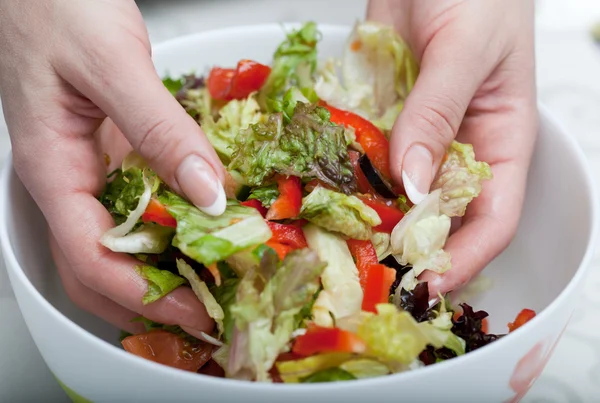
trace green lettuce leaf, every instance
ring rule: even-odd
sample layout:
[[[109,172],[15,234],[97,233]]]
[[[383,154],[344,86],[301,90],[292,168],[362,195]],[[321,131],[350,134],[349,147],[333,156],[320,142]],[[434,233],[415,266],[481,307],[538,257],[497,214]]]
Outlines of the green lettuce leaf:
[[[357,24],[349,37],[341,61],[333,60],[326,63],[316,80],[315,90],[321,99],[336,107],[356,113],[368,119],[383,130],[390,130],[416,80],[419,68],[415,58],[407,45],[391,26],[368,21]],[[338,76],[336,69],[341,65],[341,77]]]
[[[368,240],[372,237],[372,227],[381,224],[381,219],[375,210],[365,204],[355,196],[350,196],[318,186],[307,196],[303,199],[300,215],[303,218],[330,231],[343,234],[353,239]]]
[[[376,251],[378,259],[378,261],[381,261],[387,257],[391,254],[391,246],[390,241],[391,237],[390,234],[385,233],[381,232],[374,232],[371,238],[371,240]]]
[[[319,278],[325,266],[319,259],[316,253],[307,248],[291,252],[281,263],[272,249],[264,251],[259,269],[248,271],[238,286],[236,303],[229,308],[236,321],[231,344],[227,373],[234,378],[243,379],[254,379],[258,381],[270,381],[269,371],[279,354],[287,349],[296,324],[295,317],[311,299],[319,287]]]
[[[258,211],[254,208],[242,206],[236,201],[228,200],[226,210],[221,216],[215,217],[207,215],[173,192],[165,191],[159,196],[159,200],[166,206],[167,210],[177,221],[176,235],[173,239],[173,245],[187,256],[205,265],[209,265],[224,260],[235,253],[270,240],[272,234],[268,226]]]
[[[305,93],[310,95],[313,91],[314,81],[313,77],[317,62],[317,45],[319,33],[315,22],[308,22],[299,29],[288,33],[286,40],[281,43],[274,54],[271,72],[267,80],[259,92],[259,102],[264,110],[273,112],[272,102],[282,98],[287,90],[293,86],[297,87]],[[309,98],[312,103],[317,100],[314,95]]]
[[[317,325],[329,327],[334,326],[334,320],[339,320],[356,314],[361,311],[363,292],[359,282],[358,271],[352,256],[344,239],[313,224],[308,224],[302,228],[308,245],[310,249],[316,251],[321,261],[326,262],[327,265],[321,276],[321,281],[323,289],[319,294],[312,308],[313,319]]]
[[[458,356],[465,354],[466,342],[452,332],[453,322],[452,323],[453,312],[447,311],[445,298],[441,298],[440,309],[437,313],[437,317],[428,321],[419,323],[420,328],[427,336],[430,340],[434,340],[433,347],[441,346],[449,349],[455,353]]]
[[[425,270],[443,273],[451,268],[451,256],[442,249],[449,235],[451,221],[449,217],[440,213],[440,189],[432,191],[420,204],[413,207],[395,227],[391,235],[391,249],[394,256],[401,265],[412,265],[412,269],[404,275],[398,288],[397,293],[403,288],[410,291],[417,285],[417,277]]]
[[[211,292],[218,303],[222,308],[224,313],[223,324],[223,341],[226,343],[230,343],[233,334],[234,324],[234,319],[231,313],[231,306],[236,302],[236,294],[240,279],[236,278],[231,278],[224,280],[220,286],[214,286],[211,288]]]
[[[487,163],[480,161],[476,161],[474,151],[472,145],[468,144],[462,144],[454,140],[447,152],[447,157],[440,167],[431,187],[432,190],[441,189],[440,201],[440,212],[450,217],[464,215],[468,204],[481,193],[483,180],[492,179],[492,172],[490,167]]]
[[[326,108],[297,102],[291,122],[284,126],[282,114],[271,114],[266,123],[257,123],[238,135],[229,169],[238,171],[249,186],[258,187],[268,183],[276,173],[302,178],[306,180],[317,179],[331,187],[348,194],[353,193],[357,186],[347,148],[347,144],[343,128],[330,122],[330,113]]]
[[[279,192],[277,184],[273,184],[264,186],[252,189],[248,198],[249,199],[255,199],[261,202],[264,207],[269,208],[279,196]]]
[[[174,274],[167,270],[161,270],[152,266],[146,265],[141,266],[136,266],[136,270],[139,275],[147,281],[148,287],[147,291],[143,297],[142,301],[144,305],[154,302],[168,294],[180,286],[185,284],[186,280],[178,275]]]
[[[134,254],[161,254],[169,247],[175,231],[171,228],[153,224],[143,224],[133,231],[124,236],[107,239],[103,238],[103,244],[114,252]]]
[[[326,354],[320,354],[297,360],[285,361],[276,363],[277,368],[281,378],[286,383],[297,383],[301,381],[301,379],[309,376],[314,373],[336,367],[352,359],[355,355],[347,353],[328,353]]]
[[[357,379],[353,374],[340,368],[335,367],[319,371],[306,377],[300,379],[300,383],[314,383],[331,382],[353,380]]]
[[[164,85],[170,93],[174,96],[182,89],[185,81],[183,78],[176,79],[169,77],[171,76],[167,76],[162,79],[162,81]]]
[[[176,262],[180,275],[188,280],[194,292],[198,298],[204,305],[209,316],[214,320],[217,325],[218,333],[217,337],[221,337],[224,331],[224,313],[223,309],[216,300],[204,281],[202,281],[192,267],[186,263],[183,259],[176,259]]]
[[[138,168],[133,168],[126,171],[120,169],[114,172],[112,177],[112,181],[107,184],[105,189],[99,199],[112,216],[116,224],[118,225],[124,222],[131,211],[135,209],[139,200],[144,191],[144,187],[142,170]]]
[[[357,358],[345,362],[339,366],[340,368],[352,374],[355,378],[360,379],[383,376],[390,373],[388,366],[376,360],[367,358]]]
[[[262,120],[263,115],[255,98],[255,94],[251,94],[248,98],[241,100],[231,100],[219,110],[219,116],[216,122],[210,114],[205,114],[202,118],[201,122],[202,128],[212,146],[218,154],[222,162],[226,165],[230,162],[236,137],[241,131],[246,129],[251,125],[255,124]]]

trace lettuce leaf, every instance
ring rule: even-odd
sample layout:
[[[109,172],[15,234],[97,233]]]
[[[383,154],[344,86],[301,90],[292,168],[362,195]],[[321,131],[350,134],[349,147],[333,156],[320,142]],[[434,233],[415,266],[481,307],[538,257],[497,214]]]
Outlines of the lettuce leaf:
[[[217,325],[218,333],[218,339],[224,333],[224,326],[223,322],[224,318],[224,311],[208,288],[205,282],[200,279],[198,275],[191,266],[186,263],[183,259],[176,259],[176,262],[180,275],[188,280],[194,292],[198,298],[204,305],[209,316],[214,320]]]
[[[137,229],[121,237],[109,237],[103,239],[103,244],[114,252],[134,254],[161,254],[167,249],[171,242],[174,232],[172,228],[151,224],[143,224]]]
[[[226,165],[230,162],[236,137],[241,131],[246,129],[251,125],[255,124],[262,120],[263,116],[253,93],[248,98],[241,100],[234,100],[230,101],[219,110],[219,118],[215,121],[210,114],[203,116],[201,123],[203,130],[212,146],[218,154],[222,162]]]
[[[165,191],[159,196],[159,200],[165,205],[168,211],[177,220],[177,229],[172,244],[187,256],[205,265],[209,265],[224,260],[235,253],[256,245],[262,244],[270,239],[272,234],[268,226],[260,214],[256,209],[240,205],[237,201],[228,200],[226,211],[219,217],[209,216],[173,192]]]
[[[277,184],[273,184],[264,186],[252,189],[248,198],[249,199],[255,199],[261,202],[264,207],[269,208],[279,196],[279,192]]]
[[[315,90],[319,97],[333,106],[356,113],[368,119],[383,130],[390,130],[416,80],[419,68],[415,58],[407,45],[391,26],[368,21],[356,24],[349,38],[341,61],[330,60],[318,74],[315,86]],[[341,75],[337,74],[337,68],[341,66]]]
[[[358,379],[354,375],[349,372],[337,367],[329,368],[315,373],[301,379],[300,382],[303,383],[311,383],[332,382],[352,380]]]
[[[443,273],[451,268],[451,256],[442,249],[449,235],[451,222],[449,217],[440,213],[440,189],[431,192],[419,205],[414,206],[396,226],[391,235],[391,247],[393,255],[401,265],[412,265],[412,269],[403,276],[400,287],[410,291],[417,285],[417,277],[425,270],[430,270],[439,273]]]
[[[317,325],[329,327],[334,326],[333,322],[359,313],[362,305],[363,293],[358,276],[358,271],[352,256],[344,239],[313,224],[308,224],[302,228],[309,248],[317,252],[320,260],[327,263],[326,267],[321,276],[322,290],[314,303],[312,310],[314,321]]]
[[[248,186],[257,187],[267,184],[276,173],[291,176],[296,176],[306,180],[317,179],[329,186],[344,193],[351,194],[356,190],[356,183],[351,162],[349,158],[344,128],[331,123],[329,111],[325,108],[297,102],[291,122],[284,126],[281,113],[270,115],[266,123],[259,123],[240,133],[236,139],[229,170],[238,170]]]
[[[218,303],[222,308],[224,313],[223,324],[223,341],[228,344],[232,339],[234,324],[234,320],[230,310],[231,306],[236,302],[236,294],[240,279],[236,278],[230,278],[223,281],[223,283],[219,286],[214,286],[211,288],[211,292]]]
[[[99,200],[109,212],[117,225],[123,223],[126,219],[130,211],[134,210],[145,188],[144,186],[142,170],[138,168],[133,168],[126,171],[119,169],[113,173],[111,182],[107,183],[106,187]]]
[[[144,305],[154,302],[168,294],[180,286],[185,284],[186,280],[178,275],[174,274],[167,270],[161,270],[155,267],[147,265],[136,266],[136,270],[139,275],[147,281],[148,287],[147,291],[143,297],[142,301]]]
[[[337,367],[346,362],[354,357],[354,354],[344,353],[327,353],[325,354],[320,354],[297,360],[285,361],[276,363],[277,368],[281,378],[286,383],[297,383],[301,381],[301,379],[309,376],[314,373],[332,368]]]
[[[378,261],[380,262],[391,254],[391,246],[390,241],[391,237],[390,234],[385,233],[381,232],[374,232],[371,238],[371,242],[372,242],[377,254]]]
[[[303,249],[291,252],[281,263],[273,251],[269,249],[264,252],[259,269],[248,271],[238,286],[236,303],[231,306],[231,312],[236,321],[232,339],[227,373],[232,377],[240,379],[254,379],[258,381],[270,381],[268,372],[279,354],[286,350],[296,323],[295,317],[312,298],[319,287],[319,278],[325,266],[319,259],[316,253],[308,249]]]
[[[468,144],[462,144],[454,140],[447,152],[447,157],[440,167],[431,187],[432,190],[441,189],[440,201],[440,209],[441,213],[451,217],[464,215],[468,204],[481,193],[483,180],[492,179],[492,172],[490,167],[487,163],[480,161],[476,161],[474,151],[472,145]]]
[[[319,33],[315,22],[307,22],[299,30],[295,30],[287,34],[287,38],[281,43],[274,54],[271,72],[267,80],[259,92],[259,102],[262,108],[270,112],[273,112],[272,102],[282,98],[287,90],[293,86],[297,87],[305,93],[310,95],[313,91],[314,82],[313,77],[317,62],[317,45]],[[316,97],[310,97],[311,103],[316,101]]]
[[[372,227],[381,224],[381,219],[375,210],[365,204],[355,196],[350,196],[318,186],[303,199],[300,217],[305,219],[330,231],[341,233],[352,239],[369,240],[373,234]]]

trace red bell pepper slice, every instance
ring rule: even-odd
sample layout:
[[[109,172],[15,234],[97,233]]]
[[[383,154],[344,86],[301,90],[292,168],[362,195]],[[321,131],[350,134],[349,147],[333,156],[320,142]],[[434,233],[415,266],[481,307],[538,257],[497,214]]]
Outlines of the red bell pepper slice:
[[[369,240],[362,240],[348,239],[347,244],[351,254],[355,259],[359,275],[360,283],[364,293],[367,277],[370,267],[379,263],[376,251],[371,241]]]
[[[268,209],[264,207],[260,201],[255,199],[251,199],[240,203],[241,205],[254,208],[259,211],[263,218],[266,217],[266,216]]]
[[[281,176],[277,178],[278,188],[280,195],[271,206],[268,211],[266,217],[269,220],[278,220],[294,218],[298,216],[300,212],[302,201],[302,185],[300,179],[292,176],[288,177]]]
[[[235,69],[214,67],[209,74],[207,86],[210,93],[213,98],[219,100],[245,99],[251,93],[260,89],[268,77],[271,71],[270,67],[250,60],[241,60]]]
[[[318,353],[335,352],[362,353],[366,350],[366,343],[358,336],[351,332],[337,328],[329,328],[321,327],[311,324],[304,335],[298,336],[295,340],[292,349],[293,353],[300,356],[310,356]]]
[[[349,157],[353,165],[355,178],[357,179],[357,183],[359,192],[363,193],[376,194],[375,190],[373,188],[364,173],[360,167],[359,161],[360,155],[357,151],[349,151]]]
[[[308,247],[304,234],[301,228],[293,225],[282,224],[273,222],[267,222],[270,228],[272,233],[272,238],[269,240],[272,241],[287,245],[295,249],[299,249]]]
[[[391,233],[400,220],[404,217],[404,213],[394,205],[390,205],[394,202],[366,197],[359,197],[365,204],[375,210],[381,219],[382,223],[374,228],[374,230],[380,232]]]
[[[141,217],[143,222],[153,222],[166,227],[170,227],[177,228],[177,222],[175,218],[169,214],[165,206],[159,201],[155,199],[151,199],[145,211]]]
[[[536,315],[535,311],[528,309],[523,309],[517,316],[514,322],[508,324],[509,333],[514,331],[535,317]]]
[[[389,268],[382,264],[377,264],[375,265],[371,265],[368,269],[365,282],[362,310],[376,313],[376,305],[379,304],[388,302],[390,289],[396,278],[396,270]]]
[[[383,175],[389,179],[391,178],[389,152],[389,142],[381,130],[367,120],[351,112],[340,110],[321,101],[320,104],[329,110],[331,122],[346,127],[354,127],[357,141],[361,145],[374,167]]]
[[[283,260],[286,256],[289,253],[295,249],[292,246],[283,244],[275,241],[270,240],[265,243],[265,244],[276,252],[280,260]]]

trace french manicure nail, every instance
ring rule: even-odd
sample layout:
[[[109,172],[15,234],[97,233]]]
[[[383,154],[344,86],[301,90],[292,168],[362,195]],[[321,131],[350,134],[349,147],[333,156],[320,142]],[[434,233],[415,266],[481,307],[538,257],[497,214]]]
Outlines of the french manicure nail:
[[[405,190],[408,197],[413,204],[419,204],[426,196],[429,192],[430,185],[432,180],[431,175],[433,163],[433,157],[429,150],[425,147],[418,144],[411,146],[405,155],[402,165],[402,178]]]
[[[215,174],[211,166],[203,159],[196,155],[188,155],[180,165],[175,176],[182,190],[192,203],[202,211],[208,215],[217,216],[222,215],[226,208],[226,196],[223,186]]]

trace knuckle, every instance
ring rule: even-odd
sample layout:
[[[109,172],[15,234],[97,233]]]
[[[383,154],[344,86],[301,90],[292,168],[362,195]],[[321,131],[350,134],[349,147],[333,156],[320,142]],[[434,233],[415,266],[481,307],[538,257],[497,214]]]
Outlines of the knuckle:
[[[143,126],[139,129],[140,135],[137,142],[134,146],[140,154],[152,163],[161,160],[164,155],[169,155],[173,148],[177,146],[179,142],[178,138],[175,134],[175,124],[172,120],[164,118],[158,118],[153,121],[149,121],[147,125]]]
[[[454,138],[460,126],[463,114],[465,108],[452,98],[440,99],[433,98],[421,104],[413,113],[413,118],[417,126],[422,131],[433,138],[437,142],[445,145]]]

